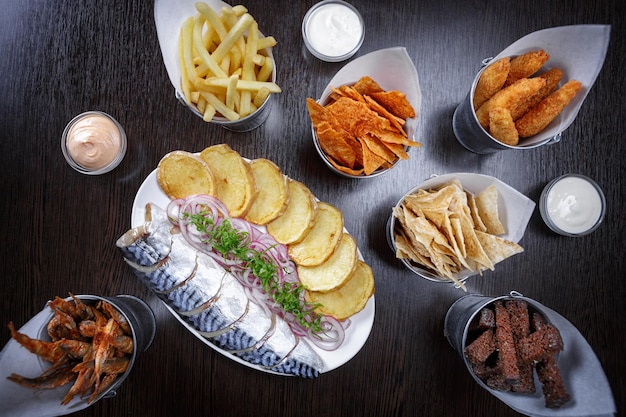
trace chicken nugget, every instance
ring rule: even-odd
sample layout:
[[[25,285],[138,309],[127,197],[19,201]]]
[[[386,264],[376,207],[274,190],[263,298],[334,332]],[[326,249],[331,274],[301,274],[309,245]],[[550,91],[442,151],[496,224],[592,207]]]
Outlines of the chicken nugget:
[[[500,107],[494,107],[489,113],[489,131],[492,137],[501,142],[507,145],[514,146],[518,144],[519,140],[519,135],[515,126],[511,113],[508,109]]]
[[[518,105],[514,113],[512,113],[513,120],[517,120],[533,108],[555,90],[561,80],[563,72],[557,68],[553,68],[537,76],[546,80],[546,84],[535,94],[529,97]]]
[[[473,106],[475,110],[477,109],[497,92],[501,89],[508,76],[510,65],[510,57],[505,57],[489,65],[481,74],[474,90],[473,102]]]
[[[480,125],[487,130],[489,126],[489,113],[493,108],[498,107],[506,108],[513,114],[517,107],[524,98],[535,94],[540,89],[545,86],[546,80],[542,78],[536,77],[534,78],[524,78],[519,80],[513,84],[500,90],[492,97],[476,110],[476,116]]]
[[[504,84],[504,87],[511,85],[520,79],[529,77],[535,73],[549,60],[550,56],[547,52],[542,49],[534,51],[530,51],[511,59],[510,69],[506,80]]]
[[[536,135],[548,126],[562,111],[571,101],[577,93],[582,88],[582,84],[576,80],[570,80],[557,90],[544,99],[536,106],[515,122],[520,137],[524,138]]]

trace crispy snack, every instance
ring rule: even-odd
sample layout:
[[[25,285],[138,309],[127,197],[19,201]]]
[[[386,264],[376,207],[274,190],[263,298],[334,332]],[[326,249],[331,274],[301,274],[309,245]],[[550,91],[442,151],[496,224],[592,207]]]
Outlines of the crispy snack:
[[[268,233],[272,235],[278,242],[287,245],[296,243],[300,241],[304,238],[315,223],[318,209],[318,204],[314,196],[308,188],[302,183],[292,179],[289,179],[287,184],[289,197],[289,202],[284,212],[278,217],[270,222],[266,225]]]
[[[516,126],[519,133],[520,137],[529,137],[535,135],[541,131],[560,114],[563,109],[567,106],[582,87],[582,84],[576,80],[570,80],[559,89],[541,101],[538,105],[516,121]]]
[[[489,132],[494,138],[503,143],[512,146],[518,145],[519,140],[519,135],[510,111],[508,109],[500,107],[493,107],[489,113]]]
[[[311,266],[297,265],[298,276],[301,282],[309,291],[326,292],[333,290],[344,284],[347,279],[351,276],[356,266],[358,258],[356,240],[350,235],[344,232],[338,245],[331,256],[324,262],[317,266]]]
[[[432,272],[443,279],[448,279],[465,288],[454,275],[464,270],[480,272],[487,269],[493,270],[496,264],[523,250],[520,245],[479,230],[474,219],[483,219],[479,222],[490,223],[493,216],[498,216],[497,205],[497,189],[495,196],[495,206],[491,190],[486,193],[479,204],[473,204],[474,208],[470,208],[468,195],[457,181],[452,181],[434,190],[420,190],[405,197],[401,204],[393,208],[393,215],[396,220],[394,235],[397,257],[408,260]],[[487,200],[486,195],[492,196]]]
[[[221,144],[205,148],[200,154],[200,158],[207,164],[214,175],[216,183],[216,189],[215,196],[228,208],[230,216],[235,217],[243,217],[248,211],[256,197],[257,192],[253,174],[249,165],[238,153],[225,144]]]
[[[257,195],[244,218],[254,224],[265,225],[279,216],[284,212],[289,201],[289,196],[287,184],[287,178],[282,172],[278,166],[268,159],[260,158],[249,162],[257,191]]]
[[[416,113],[414,109],[408,101],[405,94],[399,91],[393,90],[391,91],[375,92],[371,94],[372,98],[391,113],[401,119],[413,118],[416,117]]]
[[[281,93],[280,87],[269,79],[274,71],[274,62],[268,55],[268,50],[278,42],[272,37],[263,37],[258,30],[258,24],[244,6],[225,7],[221,9],[219,14],[203,2],[197,2],[196,7],[198,14],[190,17],[184,22],[180,32],[179,43],[179,63],[181,70],[181,87],[187,103],[195,106],[203,115],[203,119],[208,122],[218,115],[230,120],[238,120],[254,112],[267,98],[271,93]]]
[[[297,265],[308,266],[316,266],[322,264],[333,254],[339,243],[343,235],[343,215],[341,211],[335,207],[325,202],[319,202],[317,205],[317,213],[315,223],[300,242],[294,244],[288,245],[288,252],[290,257]]]
[[[503,86],[506,87],[513,84],[520,79],[529,77],[534,74],[549,60],[550,56],[547,52],[541,49],[542,50],[530,51],[511,59],[510,68],[507,78]]]
[[[409,139],[404,128],[407,118],[414,118],[416,114],[415,110],[407,99],[405,94],[399,91],[385,91],[371,77],[362,77],[352,86],[344,85],[334,89],[329,97],[330,102],[322,106],[311,98],[307,98],[307,107],[320,147],[330,164],[340,171],[352,175],[370,175],[378,170],[390,168],[400,159],[409,159],[405,147],[422,145]]]
[[[499,194],[495,185],[490,185],[475,197],[476,207],[479,217],[486,228],[486,232],[493,235],[500,235],[506,232],[504,227],[500,220],[498,210],[498,198]]]
[[[338,288],[328,292],[322,292],[308,291],[304,294],[307,301],[320,304],[316,311],[321,314],[333,316],[338,320],[343,320],[361,311],[366,305],[368,300],[375,292],[373,271],[369,265],[362,261],[357,260],[356,266],[352,274],[346,282]]]
[[[541,384],[546,408],[559,408],[571,399],[557,365],[556,355],[565,348],[559,330],[553,325],[547,323],[542,315],[529,309],[527,302],[523,300],[498,300],[483,309],[470,325],[464,353],[474,373],[492,389],[522,393],[535,393],[533,370],[537,373],[537,378]],[[483,311],[488,311],[496,317],[495,329],[491,326],[481,326],[479,321],[487,314]]]
[[[215,179],[213,173],[207,164],[203,160],[188,152],[182,151],[174,151],[165,155],[160,161],[157,167],[157,181],[161,189],[172,199],[183,198],[195,194],[204,194],[215,195],[216,185]]]
[[[53,341],[34,339],[16,330],[12,322],[8,324],[12,338],[25,348],[41,358],[52,363],[51,367],[35,378],[12,373],[7,379],[22,386],[37,389],[52,389],[72,383],[60,404],[67,405],[77,396],[86,397],[88,403],[94,402],[101,394],[107,390],[116,379],[128,369],[134,348],[132,333],[124,317],[106,301],[100,301],[94,304],[86,305],[78,298],[70,294],[73,300],[67,301],[58,297],[48,303],[48,307],[53,311],[54,315],[47,327],[48,334]]]
[[[542,78],[524,78],[517,81],[513,84],[498,91],[476,111],[476,116],[480,124],[483,128],[488,129],[489,125],[489,114],[492,109],[498,107],[506,109],[513,114],[520,102],[524,98],[535,94],[546,84],[546,80]]]
[[[507,78],[510,68],[510,57],[504,57],[493,63],[489,64],[482,73],[478,81],[474,90],[473,103],[473,108],[476,110],[502,88]]]

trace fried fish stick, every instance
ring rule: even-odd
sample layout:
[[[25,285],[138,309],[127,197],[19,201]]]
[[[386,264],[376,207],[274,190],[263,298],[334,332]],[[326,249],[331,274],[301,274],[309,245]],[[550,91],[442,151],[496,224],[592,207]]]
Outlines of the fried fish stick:
[[[529,77],[538,71],[548,60],[550,56],[547,52],[542,49],[535,51],[530,51],[511,59],[510,69],[504,87],[511,85],[520,79]]]
[[[546,80],[542,78],[537,77],[533,78],[524,78],[519,80],[513,84],[499,91],[479,108],[476,112],[476,116],[480,124],[484,129],[488,129],[489,125],[489,113],[493,108],[498,107],[506,108],[513,114],[523,98],[534,94],[545,85]]]
[[[473,99],[473,106],[475,110],[477,109],[497,92],[501,89],[507,78],[510,68],[510,57],[505,57],[489,65],[482,73],[475,87]]]
[[[561,113],[562,110],[567,106],[582,87],[582,84],[576,80],[570,80],[557,90],[544,99],[536,106],[515,122],[520,136],[523,138],[532,136],[540,132]]]
[[[546,84],[537,93],[529,97],[520,104],[512,115],[513,120],[517,120],[534,107],[556,89],[562,77],[563,72],[558,68],[553,68],[537,76],[546,79]]]
[[[503,143],[512,146],[518,145],[519,140],[519,135],[512,117],[511,113],[508,109],[500,107],[494,107],[489,114],[489,129],[491,136]]]

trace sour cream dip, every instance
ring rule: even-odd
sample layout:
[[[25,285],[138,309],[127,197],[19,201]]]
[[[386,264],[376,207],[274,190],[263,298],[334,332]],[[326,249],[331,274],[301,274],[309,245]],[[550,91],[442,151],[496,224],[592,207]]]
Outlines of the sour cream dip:
[[[364,26],[362,17],[359,13],[351,4],[338,0],[326,0],[318,3],[311,8],[304,17],[302,28],[303,37],[305,44],[311,53],[322,60],[333,62],[337,62],[350,58],[360,47],[364,38]]]
[[[575,174],[568,174],[555,179],[546,186],[541,195],[540,206],[541,215],[548,226],[557,233],[568,236],[581,236],[589,233],[596,229],[603,219],[605,211],[605,198],[602,191],[594,181],[584,176]]]
[[[126,149],[126,137],[124,131],[117,121],[104,112],[91,111],[76,116],[65,128],[62,139],[62,150],[69,164],[78,171],[88,174],[99,174],[110,171],[123,159]]]

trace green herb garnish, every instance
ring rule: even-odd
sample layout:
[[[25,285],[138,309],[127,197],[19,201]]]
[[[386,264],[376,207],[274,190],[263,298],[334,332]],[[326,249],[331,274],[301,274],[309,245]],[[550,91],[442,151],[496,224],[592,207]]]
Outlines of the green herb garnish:
[[[184,211],[183,218],[191,224],[202,234],[201,241],[213,250],[219,253],[226,259],[241,261],[241,268],[248,268],[260,281],[263,291],[267,294],[286,312],[294,316],[300,325],[306,329],[310,329],[316,333],[322,332],[321,317],[313,311],[320,304],[309,303],[303,300],[304,285],[288,282],[280,284],[278,274],[278,265],[272,260],[267,257],[265,253],[249,247],[249,234],[244,231],[239,231],[233,227],[229,219],[225,219],[219,224],[215,225],[215,220],[209,211],[192,214]]]

